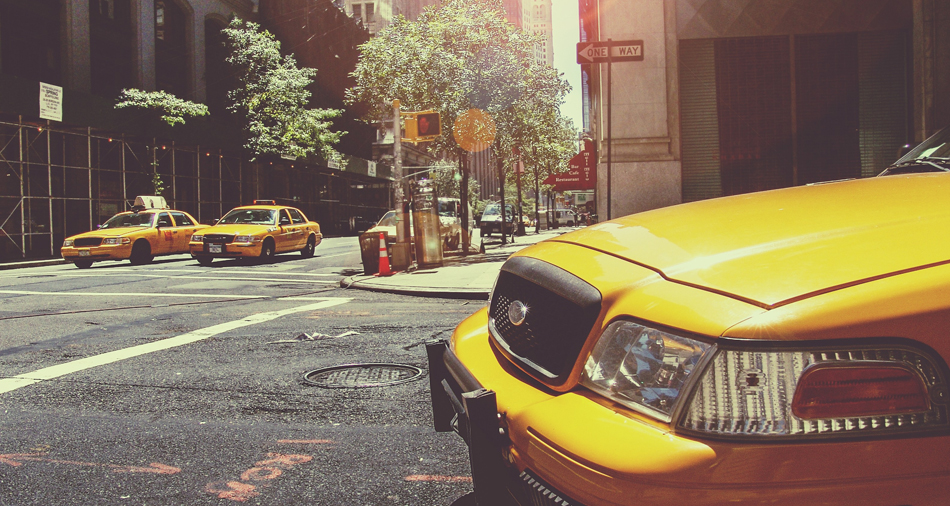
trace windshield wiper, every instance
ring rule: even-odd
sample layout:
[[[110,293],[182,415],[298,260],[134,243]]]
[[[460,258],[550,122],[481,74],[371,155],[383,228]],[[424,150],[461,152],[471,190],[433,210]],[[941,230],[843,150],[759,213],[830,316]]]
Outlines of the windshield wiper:
[[[950,171],[950,158],[944,157],[939,157],[925,156],[891,165],[878,175],[883,176],[897,174],[901,174],[927,172],[946,172]]]

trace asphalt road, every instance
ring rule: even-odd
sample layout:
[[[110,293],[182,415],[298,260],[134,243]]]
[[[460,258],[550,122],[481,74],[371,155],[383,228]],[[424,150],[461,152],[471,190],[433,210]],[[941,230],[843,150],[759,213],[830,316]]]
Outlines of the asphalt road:
[[[160,258],[147,266],[132,266],[127,262],[98,263],[85,271],[68,264],[0,272],[0,505],[178,505],[195,504],[444,505],[468,503],[472,485],[465,446],[456,435],[433,432],[423,342],[432,337],[449,335],[458,322],[481,307],[481,302],[390,295],[338,288],[340,278],[361,272],[357,239],[327,238],[310,260],[295,254],[279,255],[272,265],[248,265],[222,260],[205,269],[186,256]],[[371,362],[421,367],[420,379],[389,386],[354,388],[325,388],[308,382],[304,375],[323,368]],[[360,385],[412,373],[412,369],[385,369],[373,367],[308,377],[335,386]]]

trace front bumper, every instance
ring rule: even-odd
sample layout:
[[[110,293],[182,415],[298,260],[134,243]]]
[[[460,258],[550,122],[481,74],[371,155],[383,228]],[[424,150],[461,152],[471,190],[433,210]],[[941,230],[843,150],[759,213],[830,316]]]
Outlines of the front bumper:
[[[65,260],[74,262],[78,260],[92,260],[96,261],[107,260],[124,260],[129,258],[131,254],[132,244],[122,244],[120,245],[114,245],[82,247],[61,247],[61,255]]]
[[[242,257],[256,257],[260,256],[263,242],[215,244],[211,243],[201,243],[193,242],[189,244],[191,256],[196,257],[229,258]],[[220,247],[220,251],[216,250],[212,251],[215,246]]]
[[[950,436],[863,441],[769,442],[706,441],[683,436],[632,415],[583,388],[561,394],[548,391],[506,363],[489,342],[481,312],[457,328],[453,349],[444,341],[427,342],[427,350],[435,430],[457,432],[468,444],[476,502],[481,506],[508,505],[552,506],[557,505],[616,506],[637,504],[674,505],[766,504],[788,506],[806,504],[872,504],[882,506],[945,504],[950,494],[950,467],[943,456],[950,450]]]
[[[527,469],[519,471],[513,460],[510,450],[511,444],[498,412],[495,393],[482,387],[449,348],[446,340],[435,340],[426,343],[432,404],[435,429],[440,432],[455,431],[467,442],[477,504],[497,506],[519,505],[532,506],[584,506],[554,489]]]

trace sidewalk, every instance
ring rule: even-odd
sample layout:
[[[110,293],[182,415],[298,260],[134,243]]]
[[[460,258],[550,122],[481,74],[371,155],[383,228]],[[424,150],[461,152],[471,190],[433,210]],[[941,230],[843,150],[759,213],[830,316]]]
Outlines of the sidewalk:
[[[390,276],[358,275],[345,278],[340,282],[340,287],[410,295],[478,300],[487,300],[501,266],[510,255],[529,245],[575,230],[575,227],[563,227],[555,230],[543,230],[536,235],[530,227],[526,236],[516,236],[514,244],[510,243],[502,245],[497,234],[484,240],[485,253],[478,253],[465,256],[458,255],[446,256],[442,267],[416,270],[411,272],[398,272]],[[476,242],[480,237],[472,237]]]

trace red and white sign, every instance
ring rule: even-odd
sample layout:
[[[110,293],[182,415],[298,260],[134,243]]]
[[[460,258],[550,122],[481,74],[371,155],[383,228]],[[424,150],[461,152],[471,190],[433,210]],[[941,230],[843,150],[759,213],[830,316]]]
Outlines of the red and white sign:
[[[594,189],[596,185],[596,163],[591,143],[589,141],[585,143],[586,149],[578,154],[571,158],[568,164],[568,171],[551,175],[543,181],[544,184],[553,185],[556,192],[560,192],[572,190],[585,190]]]

